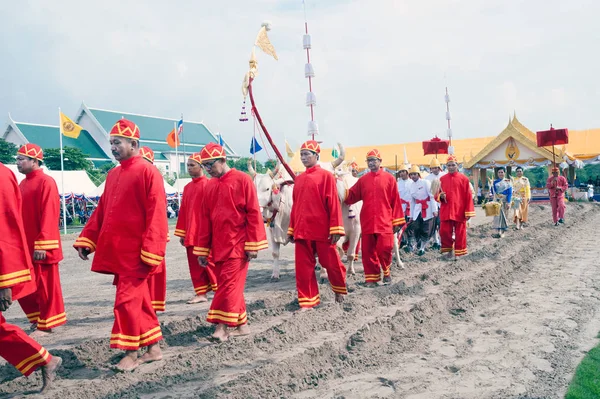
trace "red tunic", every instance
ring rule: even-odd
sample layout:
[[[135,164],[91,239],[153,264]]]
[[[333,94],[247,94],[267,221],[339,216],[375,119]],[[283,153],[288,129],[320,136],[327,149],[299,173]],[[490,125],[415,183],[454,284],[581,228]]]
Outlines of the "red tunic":
[[[293,203],[288,234],[299,240],[328,241],[330,235],[335,234],[345,235],[341,209],[336,186],[336,181],[332,173],[327,171],[318,165],[307,168],[305,172],[296,177],[293,195]]]
[[[554,198],[563,198],[565,193],[568,188],[568,184],[567,179],[563,176],[560,175],[555,178],[554,176],[550,176],[547,180],[546,188],[549,190],[549,197]]]
[[[399,226],[405,224],[400,198],[396,181],[392,175],[381,169],[375,173],[371,172],[364,174],[347,193],[345,201],[349,206],[362,200],[363,206],[360,215],[360,221],[363,234],[393,233],[393,226]]]
[[[17,300],[35,292],[36,286],[31,257],[27,249],[27,242],[21,216],[21,194],[15,177],[12,171],[0,163],[0,210],[0,289],[11,288],[13,300]]]
[[[215,263],[222,262],[231,259],[246,258],[246,251],[256,251],[268,248],[265,228],[259,206],[255,187],[251,178],[245,173],[232,169],[219,178],[211,178],[206,185],[200,212],[197,213],[197,229],[192,238],[194,245],[194,254],[200,256],[208,256],[210,252]],[[221,281],[218,282],[221,287]]]
[[[185,247],[193,246],[193,237],[197,228],[195,221],[196,214],[202,202],[205,188],[209,180],[204,176],[195,178],[185,186],[184,191],[175,231],[176,236],[185,238],[184,243]]]
[[[435,194],[436,201],[441,202],[439,213],[440,221],[447,221],[466,222],[466,217],[475,217],[474,205],[470,186],[468,178],[460,172],[448,173],[440,177],[440,190],[442,191]],[[445,201],[440,201],[439,195],[443,191],[446,195]]]
[[[167,207],[163,179],[158,169],[145,160],[140,155],[121,162],[120,166],[113,169],[109,172],[106,180],[105,189],[96,209],[75,243],[73,247],[84,247],[97,252],[93,259],[92,268],[94,272],[140,278],[146,278],[151,274],[160,273],[164,267],[164,260],[168,231],[166,211]]]
[[[33,260],[34,263],[55,264],[61,261],[63,257],[59,228],[60,210],[60,197],[55,180],[44,173],[42,169],[29,172],[19,185],[22,196],[22,217],[30,255],[35,250],[46,250],[46,260]]]

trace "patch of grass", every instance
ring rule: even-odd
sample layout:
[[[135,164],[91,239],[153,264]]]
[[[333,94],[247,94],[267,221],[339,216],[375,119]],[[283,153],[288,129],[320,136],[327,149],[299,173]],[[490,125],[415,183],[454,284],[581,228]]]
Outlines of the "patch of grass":
[[[587,353],[587,354],[577,368],[574,376],[569,386],[565,399],[593,399],[600,398],[600,345],[598,345]]]

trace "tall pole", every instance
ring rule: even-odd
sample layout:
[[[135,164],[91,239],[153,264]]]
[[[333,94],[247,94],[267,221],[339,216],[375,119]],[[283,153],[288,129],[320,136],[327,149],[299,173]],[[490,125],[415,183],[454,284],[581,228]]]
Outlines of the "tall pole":
[[[446,86],[445,91],[446,91],[445,96],[446,108],[447,108],[446,112],[447,128],[447,133],[449,140],[449,146],[452,146],[452,137],[451,120],[451,116],[450,112],[449,107],[450,98],[448,93],[448,89]],[[436,159],[437,157],[437,152],[436,154]]]
[[[310,111],[311,119],[309,123],[309,134],[311,134],[313,141],[315,138],[315,134],[318,134],[318,128],[314,118],[314,107],[316,104],[316,98],[313,92],[312,87],[312,79],[314,76],[314,70],[310,61],[311,37],[308,32],[308,28],[306,12],[306,5],[304,0],[303,1],[303,5],[305,24],[305,34],[303,38],[303,47],[306,51],[307,59],[307,63],[305,66],[305,76],[308,80],[309,91],[307,94],[306,105],[310,107]]]
[[[179,208],[181,206],[181,202],[179,190],[179,179],[181,170],[179,156],[178,150],[179,138],[179,134],[177,128],[177,122],[174,122],[174,126],[176,150],[176,163],[177,167],[176,180],[176,185],[178,204]]]
[[[182,131],[181,131],[183,147],[184,161],[186,158],[186,153],[185,142],[184,135],[183,118],[183,112],[181,115],[182,127]]]
[[[61,111],[59,106],[59,134],[60,150],[61,172],[61,184],[62,200],[63,220],[64,234],[68,233],[67,232],[66,213],[66,203],[64,189],[64,155],[62,134]]]

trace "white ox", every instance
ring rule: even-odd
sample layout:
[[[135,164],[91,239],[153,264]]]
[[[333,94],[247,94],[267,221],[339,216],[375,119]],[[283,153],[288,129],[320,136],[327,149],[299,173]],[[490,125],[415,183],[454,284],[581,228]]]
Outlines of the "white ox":
[[[280,277],[280,267],[279,263],[280,249],[281,245],[286,245],[290,242],[288,238],[287,232],[290,222],[290,218],[293,201],[293,182],[290,176],[285,171],[281,164],[277,165],[275,172],[268,171],[266,174],[257,174],[249,161],[248,169],[254,180],[259,204],[262,210],[263,219],[267,224],[267,234],[274,261],[271,279],[277,281]]]

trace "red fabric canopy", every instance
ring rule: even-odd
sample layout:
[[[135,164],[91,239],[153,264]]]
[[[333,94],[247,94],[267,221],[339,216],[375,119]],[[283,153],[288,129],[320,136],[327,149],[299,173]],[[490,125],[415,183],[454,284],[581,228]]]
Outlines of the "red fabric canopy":
[[[448,150],[449,142],[448,140],[442,140],[436,136],[430,140],[423,141],[422,144],[424,152],[424,155],[435,154],[448,154]]]
[[[551,126],[550,130],[542,131],[537,131],[537,146],[540,147],[568,144],[568,129],[555,129]]]

